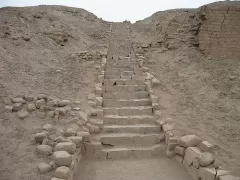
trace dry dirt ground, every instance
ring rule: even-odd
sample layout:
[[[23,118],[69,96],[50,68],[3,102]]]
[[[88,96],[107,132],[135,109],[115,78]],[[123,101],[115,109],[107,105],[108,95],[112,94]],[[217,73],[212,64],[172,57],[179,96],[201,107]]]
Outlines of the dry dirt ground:
[[[96,81],[94,75],[97,71],[94,66],[99,65],[99,61],[89,61],[73,58],[75,53],[86,50],[98,50],[104,48],[108,40],[108,24],[94,15],[82,9],[70,8],[58,6],[42,6],[38,7],[14,8],[0,8],[0,100],[0,124],[0,174],[1,180],[14,180],[47,179],[51,176],[40,176],[36,168],[41,159],[34,154],[35,146],[32,142],[32,137],[34,130],[49,121],[48,119],[39,121],[33,118],[28,118],[23,121],[18,119],[15,115],[4,112],[3,98],[24,94],[37,94],[42,93],[64,99],[75,100],[80,100],[82,109],[87,107],[87,94],[92,93]],[[159,87],[155,89],[159,97],[163,118],[172,118],[171,120],[182,133],[193,133],[219,146],[216,150],[216,154],[224,166],[235,174],[240,175],[240,139],[240,108],[239,94],[240,90],[240,62],[236,60],[210,58],[201,54],[193,44],[192,35],[189,30],[197,19],[193,17],[196,10],[180,10],[176,11],[159,12],[148,18],[135,24],[131,25],[132,41],[134,48],[140,43],[152,43],[151,47],[146,50],[145,54],[146,58],[145,63],[157,76],[161,83]],[[125,55],[124,40],[126,39],[123,27],[126,26],[122,23],[113,23],[113,29],[118,36],[112,43],[123,44],[120,49],[114,49],[118,55]]]
[[[75,180],[134,180],[147,180],[145,179],[158,180],[160,179],[165,180],[171,180],[175,179],[182,180],[191,180],[190,176],[183,166],[179,166],[178,162],[172,159],[169,159],[163,155],[157,158],[151,159],[140,159],[116,160],[92,161],[88,159],[83,159],[80,164],[78,172],[75,177]]]

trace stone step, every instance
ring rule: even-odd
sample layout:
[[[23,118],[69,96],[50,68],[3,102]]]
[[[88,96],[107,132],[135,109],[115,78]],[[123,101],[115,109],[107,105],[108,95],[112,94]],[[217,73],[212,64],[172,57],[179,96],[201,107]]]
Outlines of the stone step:
[[[129,99],[131,100],[127,99],[103,99],[103,107],[126,107],[143,106],[147,106],[151,105],[151,103],[150,99]]]
[[[145,85],[145,80],[139,80],[133,79],[135,80],[131,79],[133,80],[125,79],[104,79],[104,86],[108,86],[123,85]]]
[[[102,133],[137,133],[142,134],[155,133],[159,133],[161,130],[160,126],[159,126],[152,124],[138,124],[136,125],[107,125],[103,126],[102,131]]]
[[[165,145],[163,144],[158,144],[148,147],[122,147],[106,148],[99,150],[98,151],[95,156],[98,159],[116,159],[133,158],[146,158],[150,157],[163,155],[165,151]]]
[[[104,75],[104,79],[126,79],[130,80],[134,78],[133,77],[132,75],[119,75],[121,76],[115,75]]]
[[[127,116],[144,115],[153,115],[153,110],[152,106],[137,106],[133,107],[109,107],[111,108],[104,107],[103,110],[104,115],[110,115]]]
[[[116,75],[114,76],[128,75],[134,75],[135,74],[134,71],[105,71],[104,74],[105,76]]]
[[[109,92],[104,92],[103,94],[103,98],[106,99],[145,99],[149,98],[149,93],[146,91],[140,91],[136,92],[111,92],[113,93]]]
[[[118,146],[122,145],[127,146],[151,146],[156,144],[160,142],[159,134],[146,134],[128,133],[109,133],[107,134],[103,134],[99,135],[100,139],[100,141],[103,145]]]
[[[113,68],[105,68],[105,73],[108,72],[119,72],[128,71],[132,71],[135,69],[133,67],[129,67],[123,68],[119,67],[121,68],[117,68],[111,67]]]
[[[122,62],[108,62],[106,63],[106,67],[129,67],[138,66],[139,65],[138,62],[124,61],[120,61]]]
[[[144,124],[156,124],[156,117],[154,116],[139,115],[135,116],[123,116],[105,115],[103,118],[103,124],[106,125],[127,125]]]
[[[115,86],[104,86],[103,89],[104,92],[124,92],[122,91],[129,92],[144,91],[146,90],[146,86],[144,85],[117,85]]]

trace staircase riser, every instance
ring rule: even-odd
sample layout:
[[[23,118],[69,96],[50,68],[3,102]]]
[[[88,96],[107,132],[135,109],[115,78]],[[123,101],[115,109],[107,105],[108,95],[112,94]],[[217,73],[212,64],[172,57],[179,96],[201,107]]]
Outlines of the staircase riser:
[[[132,80],[116,79],[105,79],[104,81],[104,85],[107,86],[122,85],[145,85],[145,81],[143,80]]]
[[[156,144],[159,143],[159,138],[156,134],[155,136],[148,136],[140,137],[142,136],[128,137],[129,136],[123,137],[101,137],[100,140],[102,143],[103,144],[115,146],[121,145],[138,146],[151,146]]]
[[[153,115],[153,111],[152,108],[147,108],[149,109],[104,109],[103,111],[104,115],[110,115],[125,116],[129,116],[144,115]]]
[[[132,92],[134,93],[126,92],[117,92],[113,94],[114,93],[103,93],[103,98],[106,99],[145,99],[149,98],[149,93],[145,91],[141,91],[137,92]]]
[[[135,128],[131,127],[125,127],[119,128],[103,127],[102,132],[105,133],[135,133],[144,134],[159,133],[160,131],[160,127],[140,127],[142,128],[134,127]]]
[[[103,100],[103,107],[128,107],[143,106],[147,106],[151,105],[151,104],[150,100],[135,100],[131,101],[127,100],[120,100],[110,99],[107,99]]]
[[[148,118],[142,119],[123,119],[107,118],[109,119],[104,119],[104,124],[107,125],[129,125],[144,124],[154,124],[157,122],[153,119]]]
[[[106,92],[132,92],[145,91],[146,89],[145,85],[140,85],[142,86],[107,86],[103,87],[103,91]]]
[[[88,158],[95,159],[99,159],[103,160],[110,159],[117,159],[142,158],[149,158],[157,156],[161,156],[164,155],[165,151],[164,145],[160,147],[157,147],[150,150],[121,150],[117,151],[105,150],[97,150],[85,153],[84,156],[87,156]]]

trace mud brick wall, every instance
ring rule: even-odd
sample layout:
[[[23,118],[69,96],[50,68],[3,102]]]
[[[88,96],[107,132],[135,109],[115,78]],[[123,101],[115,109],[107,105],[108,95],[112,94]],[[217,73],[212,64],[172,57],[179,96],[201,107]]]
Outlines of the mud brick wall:
[[[198,37],[200,50],[205,54],[210,55],[217,57],[230,58],[236,58],[240,59],[240,2],[217,2],[219,3],[214,3],[201,7],[200,12],[202,16],[203,21],[199,30]]]

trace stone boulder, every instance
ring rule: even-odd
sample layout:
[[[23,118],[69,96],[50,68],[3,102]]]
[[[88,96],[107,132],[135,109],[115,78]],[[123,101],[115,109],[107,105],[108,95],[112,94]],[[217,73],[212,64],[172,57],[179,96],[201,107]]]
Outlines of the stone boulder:
[[[205,152],[206,153],[202,153],[199,158],[199,162],[200,166],[205,167],[213,163],[215,159],[213,155],[211,153]]]
[[[40,163],[38,166],[38,171],[39,169],[40,173],[44,174],[51,171],[53,169],[51,165],[46,163]]]
[[[38,143],[42,143],[45,138],[47,137],[47,133],[45,132],[39,132],[41,133],[36,133],[34,136],[35,141]]]
[[[27,118],[29,115],[29,114],[26,110],[22,110],[17,113],[18,118],[23,119]]]
[[[69,105],[70,103],[70,101],[66,100],[60,100],[58,103],[59,108],[60,107],[63,107]]]
[[[53,148],[51,146],[47,145],[38,145],[36,150],[38,154],[45,156],[50,156],[52,154],[53,150]]]
[[[195,135],[188,135],[184,136],[180,138],[179,138],[178,142],[180,146],[185,147],[193,147],[198,145],[201,141],[201,139]]]
[[[70,174],[70,170],[69,167],[63,166],[59,167],[55,170],[54,174],[55,176],[55,177],[63,179],[67,179],[68,178]]]
[[[54,150],[57,151],[66,151],[71,154],[75,153],[76,151],[76,144],[72,142],[62,142],[60,143],[59,143],[56,145]]]
[[[74,143],[75,143],[77,148],[81,147],[82,141],[82,137],[78,136],[71,136],[73,137],[68,137],[68,139],[72,141]]]
[[[68,152],[64,151],[57,151],[53,153],[53,159],[56,165],[61,166],[70,166],[72,162],[72,157]]]

